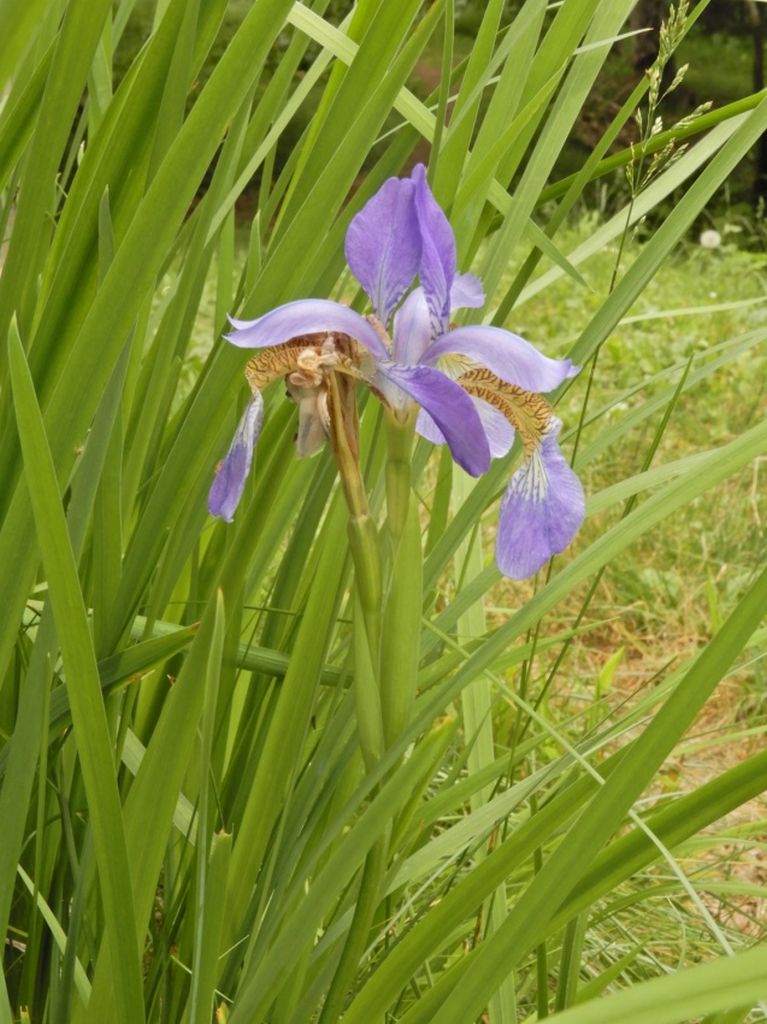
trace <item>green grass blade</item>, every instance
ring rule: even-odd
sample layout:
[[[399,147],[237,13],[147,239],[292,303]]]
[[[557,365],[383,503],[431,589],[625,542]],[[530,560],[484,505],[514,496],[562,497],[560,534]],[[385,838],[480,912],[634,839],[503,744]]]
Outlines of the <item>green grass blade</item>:
[[[114,983],[116,1019],[131,1024],[144,1019],[139,956],[132,914],[131,885],[122,814],[114,772],[113,750],[100,689],[97,667],[55,473],[36,396],[18,335],[12,330],[8,350],[18,428],[26,469],[26,476],[46,572],[62,655],[71,685],[69,693],[77,745],[89,802]]]
[[[68,139],[69,127],[87,77],[89,66],[111,4],[108,0],[72,0],[68,5],[52,61],[35,133],[32,138],[24,181],[20,193],[16,221],[0,284],[0,336],[6,335],[13,310],[19,310],[22,316],[28,316],[31,287],[39,272],[38,254],[41,240],[46,234],[46,215],[51,215],[52,187],[60,157]],[[26,319],[21,320],[26,328]]]
[[[490,62],[504,4],[498,0],[489,0],[485,7],[461,82],[447,134],[439,155],[439,160],[436,166],[435,195],[443,206],[449,206],[457,187],[471,139],[481,97],[472,94],[484,75]]]
[[[610,47],[604,47],[578,56],[565,80],[553,109],[547,120],[533,153],[526,163],[521,182],[515,190],[513,205],[485,258],[481,275],[488,295],[491,301],[498,288],[505,267],[515,246],[521,237],[523,228],[535,207],[535,202],[568,135]],[[626,2],[599,6],[586,36],[587,42],[609,38],[617,32],[634,6],[633,0]],[[568,8],[566,3],[560,13],[563,17]]]
[[[231,853],[232,837],[226,833],[217,833],[213,837],[206,875],[206,891],[199,933],[198,971],[192,974],[193,991],[197,996],[197,1014],[194,1013],[194,1002],[190,1006],[190,1024],[209,1024],[215,996],[215,982],[221,949],[220,944],[225,922],[226,906],[226,891]]]
[[[626,224],[633,225],[670,195],[726,144],[743,122],[743,117],[738,117],[723,123],[715,128],[701,141],[685,153],[644,190],[638,196],[631,209],[625,208],[598,228],[593,236],[568,255],[570,263],[576,267],[605,247],[612,239],[619,238],[626,229]],[[562,274],[557,268],[553,268],[538,277],[523,289],[516,304],[525,302],[546,288]]]
[[[723,958],[678,972],[670,976],[635,985],[620,993],[555,1014],[550,1020],[563,1024],[609,1024],[618,1019],[630,1020],[634,1024],[681,1024],[702,1014],[730,1010],[734,1007],[748,1008],[767,997],[767,949],[758,947],[730,958]]]
[[[672,141],[679,142],[710,130],[723,122],[734,118],[755,108],[767,95],[767,91],[763,90],[711,111],[702,114],[686,125],[673,128],[655,135],[647,144],[646,153],[650,155],[661,150]],[[587,180],[593,180],[610,174],[632,162],[632,153],[630,147],[598,161],[587,176]],[[580,177],[580,171],[543,188],[537,204],[542,205],[568,192]],[[643,81],[641,92],[637,92],[627,112],[627,116],[638,97],[646,91],[646,85]]]
[[[232,1024],[251,1020],[260,1016],[276,994],[277,987],[285,983],[290,973],[292,957],[300,947],[299,937],[308,927],[313,928],[335,903],[338,881],[345,885],[353,876],[390,821],[410,798],[411,784],[408,780],[421,778],[424,760],[427,764],[431,754],[429,744],[417,746],[409,761],[399,767],[382,788],[365,812],[357,821],[342,846],[338,847],[322,867],[308,893],[300,886],[301,897],[292,915],[282,923],[279,937],[253,966],[231,1018]]]
[[[392,999],[424,960],[441,948],[454,923],[470,914],[513,870],[525,856],[530,856],[539,844],[563,826],[595,790],[595,781],[587,776],[566,787],[498,847],[496,851],[448,894],[441,904],[404,938],[375,973],[350,1008],[349,1019],[353,1024],[366,1018],[365,1014]],[[667,807],[647,818],[648,829],[668,847],[673,848],[761,792],[767,754],[760,754],[746,763],[735,767],[693,793],[675,800]],[[659,852],[645,831],[637,829],[619,839],[599,855],[583,880],[566,901],[552,922],[550,930],[553,935],[579,912],[591,907],[600,897],[614,890],[616,886],[658,858]],[[599,765],[603,777],[620,765],[618,756]],[[527,788],[532,790],[536,784],[531,781]]]
[[[32,0],[20,7],[11,0],[4,0],[0,5],[0,38],[4,40],[0,58],[0,93],[12,77],[18,63],[24,55],[24,51],[29,48],[35,34],[34,29],[38,28],[46,6],[46,0]]]
[[[219,591],[216,602],[214,623],[206,671],[206,680],[200,744],[200,790],[197,815],[196,917],[189,1013],[190,1024],[205,1024],[210,1021],[213,1005],[213,992],[216,975],[215,969],[224,911],[215,909],[225,907],[225,891],[231,842],[228,836],[223,842],[212,841],[209,860],[208,837],[210,830],[210,775],[214,738],[216,705],[218,696],[225,630],[223,602]]]
[[[40,912],[59,950],[63,954],[67,946],[67,935],[52,910],[37,889],[33,881],[19,863],[18,873],[28,891],[36,900]],[[74,966],[74,982],[83,1005],[87,1006],[90,996],[91,988],[89,980],[80,960],[75,959]]]
[[[324,583],[322,589],[315,582],[303,617],[277,707],[248,796],[233,852],[230,876],[230,906],[239,909],[228,923],[228,939],[236,938],[242,912],[247,905],[247,897],[292,778],[296,754],[302,745],[311,714],[314,690],[319,680],[319,669],[325,654],[318,638],[327,638],[336,614],[345,572],[345,560],[340,555],[345,535],[344,511],[337,496],[332,512],[321,564],[316,577]]]
[[[189,765],[205,696],[211,657],[217,605],[211,603],[175,684],[165,702],[125,803],[125,833],[128,852],[133,869],[133,886],[130,900],[136,914],[133,941],[140,941],[144,934],[144,924],[150,916],[172,820],[184,777]],[[102,954],[97,962],[90,1011],[95,1020],[109,1020],[114,1012],[114,999],[109,962]]]
[[[767,766],[767,754],[761,753],[750,758],[703,785],[693,792],[677,799],[645,819],[650,832],[661,840],[666,847],[673,848],[729,813],[734,808],[740,806],[764,790],[764,773]],[[618,880],[623,881],[659,857],[659,852],[646,831],[636,828],[628,834],[619,838],[596,857],[590,869],[566,900],[552,923],[553,927],[569,919],[580,910],[590,907],[603,895],[613,891]]]
[[[508,145],[498,146],[497,140],[518,118],[518,109],[525,83],[542,27],[546,8],[545,0],[527,0],[509,28],[509,52],[500,73],[499,80],[478,130],[473,152],[468,156],[465,175],[451,212],[451,221],[454,225],[460,248],[469,241],[468,236],[478,221],[481,210],[501,158],[507,154]],[[475,194],[469,195],[465,182],[470,177],[477,180]],[[486,166],[482,170],[479,166],[480,160]],[[497,147],[497,158],[491,156]],[[462,214],[461,210],[464,206],[469,208]]]
[[[384,607],[383,635],[397,639],[384,646],[381,652],[380,685],[385,739],[388,744],[395,740],[409,722],[415,697],[418,666],[420,626],[422,598],[422,564],[421,529],[415,505],[411,500],[405,525],[393,558],[391,578]]]

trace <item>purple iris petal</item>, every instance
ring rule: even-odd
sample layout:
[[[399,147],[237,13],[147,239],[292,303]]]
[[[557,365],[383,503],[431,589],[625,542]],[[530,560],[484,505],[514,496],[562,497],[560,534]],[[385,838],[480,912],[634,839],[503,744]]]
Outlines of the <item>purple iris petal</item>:
[[[423,363],[434,364],[442,356],[452,353],[459,353],[485,366],[503,380],[535,393],[551,391],[563,381],[576,375],[580,371],[569,359],[555,360],[544,355],[530,343],[515,334],[499,328],[482,325],[470,325],[449,331],[429,346],[422,358]]]
[[[476,275],[469,273],[455,275],[450,294],[450,306],[451,310],[462,308],[479,308],[485,303],[485,292],[481,281]]]
[[[446,441],[455,460],[471,475],[478,476],[486,471],[490,462],[490,451],[483,427],[478,414],[471,399],[461,387],[439,371],[427,366],[402,367],[393,363],[378,367],[379,376],[401,389],[405,392],[430,414]]]
[[[395,315],[393,331],[393,345],[394,357],[397,362],[404,365],[414,365],[418,363],[432,339],[432,328],[423,287],[417,287],[407,298]],[[450,310],[482,306],[485,300],[484,290],[481,281],[474,274],[456,274],[450,294]]]
[[[448,328],[450,309],[450,295],[456,270],[456,247],[453,232],[445,215],[432,194],[427,183],[425,167],[421,163],[413,169],[412,178],[415,183],[415,207],[421,235],[422,245],[419,274],[432,322],[432,336],[437,336]]]
[[[377,317],[385,325],[393,310],[411,284],[418,270],[421,252],[421,239],[414,207],[415,184],[409,179],[389,178],[349,224],[345,241],[345,254],[349,266],[367,293]]]
[[[483,426],[492,458],[500,458],[509,452],[514,441],[515,431],[504,415],[487,402],[480,398],[471,396]],[[418,414],[416,429],[420,435],[435,444],[445,444],[445,438],[430,415],[421,409]]]
[[[421,408],[418,412],[416,423],[416,432],[425,439],[436,445],[442,445],[446,443],[445,438],[430,415]]]
[[[393,329],[393,351],[395,362],[405,365],[416,365],[431,342],[432,334],[429,312],[423,290],[418,286],[407,298],[395,314]]]
[[[579,480],[562,454],[557,441],[561,423],[553,417],[550,426],[540,445],[512,477],[501,504],[496,542],[496,563],[503,574],[514,579],[523,579],[534,574],[554,555],[564,550],[574,538],[584,518],[585,510],[583,491]]]
[[[235,328],[234,333],[226,335],[227,340],[240,348],[259,348],[282,344],[299,335],[326,332],[335,332],[347,334],[361,342],[377,359],[387,359],[389,354],[384,343],[370,323],[358,313],[339,303],[321,299],[307,299],[290,302],[278,307],[254,321],[229,320]]]
[[[263,421],[263,400],[260,394],[256,394],[248,404],[239,423],[227,455],[221,464],[209,492],[208,501],[208,510],[212,515],[231,522],[242,495],[252,461],[254,447],[260,433]]]

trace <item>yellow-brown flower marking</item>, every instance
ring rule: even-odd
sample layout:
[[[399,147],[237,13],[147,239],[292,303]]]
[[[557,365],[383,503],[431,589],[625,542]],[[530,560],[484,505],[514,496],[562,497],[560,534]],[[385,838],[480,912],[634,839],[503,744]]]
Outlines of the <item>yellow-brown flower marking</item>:
[[[539,395],[503,381],[487,369],[475,368],[457,378],[457,382],[471,395],[482,399],[492,405],[508,420],[518,433],[528,455],[535,450],[549,426],[554,413],[547,402]]]

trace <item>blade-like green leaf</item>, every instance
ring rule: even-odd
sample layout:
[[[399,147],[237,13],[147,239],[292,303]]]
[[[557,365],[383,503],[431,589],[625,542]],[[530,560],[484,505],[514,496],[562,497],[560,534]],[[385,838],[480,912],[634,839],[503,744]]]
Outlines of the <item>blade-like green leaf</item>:
[[[739,1008],[746,1009],[767,997],[767,950],[758,947],[730,958],[723,958],[678,972],[671,976],[635,985],[620,993],[555,1014],[551,1019],[562,1024],[607,1024],[618,1019],[630,1020],[636,1024],[680,1024],[702,1014]]]
[[[70,686],[69,693],[75,736],[89,803],[109,943],[111,971],[114,984],[116,1019],[131,1024],[144,1019],[139,956],[133,912],[129,867],[121,807],[114,772],[113,749],[100,689],[96,661],[50,451],[34,389],[18,334],[12,328],[8,346],[15,410],[26,470],[26,477],[48,580],[57,633]]]

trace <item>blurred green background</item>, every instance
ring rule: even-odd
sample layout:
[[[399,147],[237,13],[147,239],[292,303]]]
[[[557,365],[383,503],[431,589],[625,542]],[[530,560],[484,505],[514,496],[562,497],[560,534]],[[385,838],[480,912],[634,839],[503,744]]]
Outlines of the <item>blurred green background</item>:
[[[720,108],[764,86],[763,59],[766,6],[756,0],[714,0],[691,30],[676,55],[675,66],[690,64],[682,86],[673,92],[663,104],[662,113],[666,128],[704,102]],[[638,4],[627,31],[639,32],[614,46],[569,141],[555,165],[552,181],[577,171],[657,51],[658,28],[668,9],[667,0],[645,0]],[[709,207],[720,214],[753,220],[759,230],[744,234],[742,245],[762,248],[765,233],[761,230],[767,193],[767,143],[761,159],[756,150],[746,159]],[[155,0],[138,0],[115,57],[115,75],[119,80],[150,33]],[[486,5],[481,0],[456,0],[456,63],[468,56]],[[416,67],[410,86],[420,98],[426,99],[439,81],[442,40],[438,32]],[[200,89],[254,0],[230,0],[222,29],[196,85]],[[628,190],[621,172],[593,184],[584,197],[590,207],[612,212],[628,199]],[[309,101],[282,137],[275,168],[277,172],[311,118],[313,103]],[[320,0],[310,6],[338,25],[353,7],[352,0]],[[620,135],[613,148],[622,149],[634,139],[633,121]],[[511,0],[506,5],[505,21],[510,22],[521,5],[521,0]],[[317,47],[313,43],[308,49],[303,63],[307,68],[316,57]],[[273,66],[279,61],[279,44],[269,56]],[[242,214],[248,216],[247,194],[241,202]],[[315,91],[315,104],[322,90],[322,82]]]

